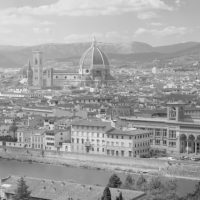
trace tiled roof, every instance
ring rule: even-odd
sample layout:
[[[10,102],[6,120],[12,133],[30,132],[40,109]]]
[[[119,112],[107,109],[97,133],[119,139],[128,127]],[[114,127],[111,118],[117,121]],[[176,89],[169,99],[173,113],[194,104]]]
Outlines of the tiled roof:
[[[84,126],[88,126],[103,127],[111,127],[111,123],[107,122],[103,122],[99,120],[78,120],[80,121],[76,121],[72,122],[72,125]]]
[[[126,135],[131,136],[141,134],[147,133],[149,131],[141,130],[126,130],[126,131],[118,129],[113,128],[112,130],[107,131],[107,134],[110,135]]]
[[[52,180],[32,178],[28,177],[25,177],[24,179],[29,187],[29,189],[31,192],[31,196],[37,198],[45,199],[50,200],[65,200],[71,197],[74,200],[79,200],[77,199],[86,200],[91,200],[100,199],[103,193],[104,187],[98,186],[80,184],[72,182],[52,181]],[[144,193],[139,191],[128,190],[118,189],[114,189],[110,188],[112,199],[113,200],[115,200],[121,190],[124,199],[129,200],[133,200],[144,195]],[[10,177],[2,181],[2,186],[6,188],[7,193],[14,194],[15,190],[17,186],[17,182],[19,179],[19,177],[13,176]]]

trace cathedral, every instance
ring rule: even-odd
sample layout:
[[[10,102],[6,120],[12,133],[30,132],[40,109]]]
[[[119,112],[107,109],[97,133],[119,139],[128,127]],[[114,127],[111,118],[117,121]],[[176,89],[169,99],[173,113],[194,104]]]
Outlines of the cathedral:
[[[80,60],[79,66],[79,70],[76,72],[69,72],[69,70],[64,70],[49,68],[44,68],[42,52],[38,51],[33,51],[33,58],[32,67],[29,61],[27,67],[21,72],[21,77],[27,78],[27,84],[29,87],[41,89],[50,88],[62,88],[70,86],[83,87],[88,87],[95,88],[99,87],[106,86],[113,83],[114,79],[110,73],[110,65],[107,56],[100,49],[97,44],[96,40],[93,41],[91,45],[83,54]]]

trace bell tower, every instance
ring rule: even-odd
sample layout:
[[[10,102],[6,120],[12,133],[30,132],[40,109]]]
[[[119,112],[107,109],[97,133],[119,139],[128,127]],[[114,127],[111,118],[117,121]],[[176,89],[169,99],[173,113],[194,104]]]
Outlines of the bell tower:
[[[182,121],[184,118],[184,109],[185,103],[182,101],[178,101],[176,102],[171,102],[167,103],[167,116],[168,120],[173,121],[177,121],[175,122]]]
[[[38,51],[34,51],[33,54],[33,86],[35,86],[41,88],[43,87],[43,67],[42,52]]]

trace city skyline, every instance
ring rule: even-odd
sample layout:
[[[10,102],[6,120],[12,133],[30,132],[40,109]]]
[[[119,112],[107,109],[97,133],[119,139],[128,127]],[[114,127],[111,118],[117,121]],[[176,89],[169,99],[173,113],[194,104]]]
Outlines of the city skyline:
[[[191,41],[200,41],[199,37],[200,27],[198,23],[199,15],[198,9],[200,2],[193,0],[143,0],[114,0],[110,1],[90,0],[81,0],[77,1],[67,0],[37,0],[33,1],[29,0],[9,0],[5,1],[0,1],[0,35],[1,33],[0,45],[20,45],[24,46],[35,45],[46,43],[62,43],[85,42],[91,41],[93,34],[99,40],[103,42],[127,42],[136,41],[145,42],[154,46],[166,45],[176,43]]]

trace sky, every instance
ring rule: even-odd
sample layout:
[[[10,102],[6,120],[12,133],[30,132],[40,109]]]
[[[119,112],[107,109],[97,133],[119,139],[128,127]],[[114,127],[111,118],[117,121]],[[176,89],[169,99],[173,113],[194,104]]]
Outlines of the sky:
[[[200,42],[200,0],[0,0],[0,45],[14,45],[27,46],[48,43],[61,43],[90,42],[95,35],[96,40],[105,43],[122,43],[135,41],[144,42],[154,46],[166,45],[183,42],[194,41]]]

